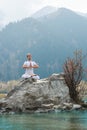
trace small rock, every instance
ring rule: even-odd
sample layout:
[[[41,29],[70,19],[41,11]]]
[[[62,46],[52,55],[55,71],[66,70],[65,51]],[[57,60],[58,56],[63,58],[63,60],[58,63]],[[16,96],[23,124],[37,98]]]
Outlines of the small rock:
[[[48,113],[48,110],[47,109],[43,110],[44,109],[39,109],[34,112],[36,113]]]
[[[74,104],[65,102],[64,104],[63,102],[63,105],[68,106],[70,106]]]
[[[52,104],[42,104],[42,107],[48,109],[49,109],[53,108],[54,104],[50,103]]]
[[[63,107],[63,105],[59,104],[61,105],[56,105],[52,108],[57,109],[62,109]]]
[[[56,105],[52,107],[55,109],[60,109],[61,107],[61,105]]]
[[[9,112],[9,114],[14,115],[16,113],[14,112]]]
[[[72,110],[73,109],[80,109],[81,107],[81,105],[77,104],[73,104]]]
[[[72,103],[63,103],[64,107],[65,105],[67,110],[68,110],[72,109],[73,105]]]
[[[46,113],[54,111],[54,109],[53,108],[49,109],[45,109],[41,108],[43,109],[39,108],[41,109],[36,110],[35,113]]]
[[[60,109],[62,110],[66,110],[67,108],[68,107],[64,106]]]

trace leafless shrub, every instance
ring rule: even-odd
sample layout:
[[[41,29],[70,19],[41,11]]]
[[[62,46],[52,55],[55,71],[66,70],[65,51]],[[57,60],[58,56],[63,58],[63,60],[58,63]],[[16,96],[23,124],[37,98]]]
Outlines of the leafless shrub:
[[[65,75],[65,81],[69,89],[70,96],[72,100],[76,103],[80,103],[81,101],[79,97],[79,94],[77,90],[78,85],[81,83],[83,76],[83,71],[84,71],[82,62],[83,58],[82,52],[83,51],[79,50],[74,53],[74,57],[72,58],[67,58],[65,62],[63,67]]]

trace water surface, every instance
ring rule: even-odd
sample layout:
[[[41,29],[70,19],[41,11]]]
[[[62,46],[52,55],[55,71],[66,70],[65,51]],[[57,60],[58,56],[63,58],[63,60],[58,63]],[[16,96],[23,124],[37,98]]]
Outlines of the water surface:
[[[0,116],[0,130],[87,130],[87,111],[75,111],[71,112],[57,112],[42,114],[22,114],[8,115],[4,115]]]

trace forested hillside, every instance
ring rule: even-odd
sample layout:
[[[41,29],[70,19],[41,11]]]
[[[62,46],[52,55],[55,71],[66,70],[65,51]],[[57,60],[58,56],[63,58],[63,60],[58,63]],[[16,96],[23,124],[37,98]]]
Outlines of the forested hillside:
[[[82,16],[76,14],[78,13],[73,12],[70,10],[63,8],[61,8],[55,12],[52,13],[47,15],[40,18],[40,17],[36,19],[32,18],[27,18],[17,22],[13,23],[11,23],[4,28],[0,33],[0,80],[8,80],[20,78],[20,77],[24,71],[21,66],[26,59],[26,53],[28,52],[32,53],[33,57],[33,61],[34,59],[38,64],[39,62],[40,67],[36,73],[38,73],[41,77],[45,77],[49,75],[54,72],[58,72],[62,71],[62,66],[64,61],[66,57],[72,55],[73,51],[77,49],[83,49],[84,52],[86,52],[87,48],[86,49],[87,43],[87,18],[86,18]]]

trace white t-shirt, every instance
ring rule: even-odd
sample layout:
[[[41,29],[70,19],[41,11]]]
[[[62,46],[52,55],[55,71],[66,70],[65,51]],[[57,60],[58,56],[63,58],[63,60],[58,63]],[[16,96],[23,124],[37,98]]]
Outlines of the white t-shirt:
[[[33,68],[29,68],[27,69],[26,69],[25,73],[30,75],[34,74],[34,69]],[[34,61],[25,61],[24,64],[25,65],[29,67],[30,66],[30,62],[32,66],[37,65]]]

